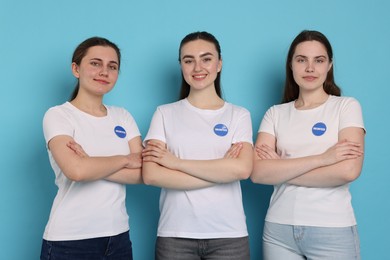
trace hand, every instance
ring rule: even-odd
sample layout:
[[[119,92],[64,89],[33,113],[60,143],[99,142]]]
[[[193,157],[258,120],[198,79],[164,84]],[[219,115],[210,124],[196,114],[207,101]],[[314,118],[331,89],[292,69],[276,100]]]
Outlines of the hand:
[[[152,141],[148,141],[146,146],[144,150],[142,152],[142,157],[144,162],[154,162],[163,166],[170,169],[177,170],[178,170],[178,164],[180,163],[180,159],[178,158],[166,149],[165,145]]]
[[[89,157],[87,153],[83,150],[82,146],[77,143],[76,142],[72,140],[67,143],[67,147],[69,148],[79,156],[83,158],[88,157]]]
[[[237,158],[240,153],[241,149],[242,151],[243,144],[240,142],[232,144],[228,151],[225,154],[223,158],[228,159],[228,158],[232,159]]]
[[[254,147],[257,155],[261,160],[268,159],[280,159],[280,156],[276,153],[275,149],[273,149],[267,145],[265,144],[263,144],[259,146]]]
[[[141,168],[142,166],[142,159],[141,152],[137,153],[132,153],[127,156],[127,157],[129,161],[127,165],[124,167],[128,168],[133,169]]]
[[[353,159],[357,158],[363,155],[363,149],[362,151],[361,146],[359,143],[351,142],[346,140],[342,140],[337,143],[322,154],[323,161],[325,165],[330,165],[344,160]]]

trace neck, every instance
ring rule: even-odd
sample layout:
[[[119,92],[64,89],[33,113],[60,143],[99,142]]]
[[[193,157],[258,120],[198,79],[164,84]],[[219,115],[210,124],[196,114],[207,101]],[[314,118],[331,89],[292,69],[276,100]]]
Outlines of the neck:
[[[320,91],[322,92],[312,93],[300,93],[299,97],[298,98],[295,102],[295,107],[302,110],[307,109],[311,109],[319,106],[326,102],[329,96],[325,91]]]
[[[224,104],[224,100],[218,96],[214,88],[213,87],[211,91],[207,91],[206,89],[202,90],[190,90],[189,96],[187,98],[188,101],[194,106],[198,108],[203,109],[215,110],[221,108]]]
[[[97,98],[93,99],[89,98],[87,99],[82,97],[81,95],[77,95],[75,99],[73,99],[70,103],[80,110],[91,115],[99,117],[102,117],[107,115],[107,110],[105,106],[104,106],[102,102],[102,98]]]

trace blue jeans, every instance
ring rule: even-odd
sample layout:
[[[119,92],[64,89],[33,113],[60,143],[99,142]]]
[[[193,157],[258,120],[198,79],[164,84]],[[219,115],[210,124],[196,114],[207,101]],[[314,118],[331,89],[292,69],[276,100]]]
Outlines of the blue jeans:
[[[235,238],[207,239],[193,239],[183,238],[161,237],[157,237],[156,245],[155,258],[157,260],[212,260],[210,259],[219,260],[250,260],[249,237]]]
[[[290,260],[320,260],[330,259],[339,260],[360,260],[360,246],[358,234],[356,226],[336,228],[330,227],[320,227],[298,226],[287,225],[265,222],[263,237],[263,248],[264,260],[273,260],[277,259]]]
[[[132,244],[129,237],[129,231],[115,236],[79,240],[63,241],[51,241],[43,240],[40,259],[43,260],[118,260],[133,260],[132,251]]]

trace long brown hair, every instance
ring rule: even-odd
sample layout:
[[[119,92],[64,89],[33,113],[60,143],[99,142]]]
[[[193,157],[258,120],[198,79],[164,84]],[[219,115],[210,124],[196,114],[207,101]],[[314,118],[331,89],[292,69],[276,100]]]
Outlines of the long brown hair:
[[[303,42],[308,41],[317,41],[321,43],[325,48],[327,52],[330,62],[333,62],[333,53],[331,45],[329,41],[326,36],[321,33],[317,31],[309,30],[305,30],[298,34],[291,44],[289,50],[286,62],[286,77],[283,96],[282,103],[286,103],[297,99],[299,95],[299,87],[295,81],[292,74],[291,64],[297,45]],[[333,71],[334,63],[329,70],[325,81],[323,85],[324,91],[328,94],[337,96],[341,96],[341,90],[336,84],[334,80],[334,75]]]
[[[219,43],[217,39],[211,34],[207,32],[203,31],[199,32],[194,32],[189,34],[183,38],[180,44],[179,51],[179,62],[181,62],[181,50],[184,45],[189,42],[201,39],[208,42],[213,43],[216,49],[218,54],[218,58],[221,59],[221,48]],[[188,97],[190,90],[190,86],[185,80],[183,74],[182,75],[182,80],[180,93],[179,98],[179,100]],[[220,81],[221,73],[222,69],[221,71],[217,73],[217,76],[214,82],[216,92],[219,97],[222,98],[222,93]]]

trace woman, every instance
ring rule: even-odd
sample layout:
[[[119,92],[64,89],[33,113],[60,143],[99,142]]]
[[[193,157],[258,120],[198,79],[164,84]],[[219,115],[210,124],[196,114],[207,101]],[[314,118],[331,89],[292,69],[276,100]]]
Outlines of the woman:
[[[128,217],[125,206],[126,189],[124,184],[128,183],[132,184],[141,183],[141,161],[142,142],[137,125],[130,113],[122,108],[104,105],[103,100],[104,95],[112,90],[117,80],[120,67],[120,50],[115,44],[106,39],[98,37],[94,37],[86,40],[79,45],[74,52],[71,65],[73,75],[79,80],[70,102],[50,108],[44,116],[43,126],[50,162],[56,176],[56,183],[58,190],[43,237],[41,259],[109,259],[132,259],[132,249],[129,233]]]
[[[335,84],[333,74],[333,53],[329,41],[322,33],[315,31],[303,31],[293,41],[289,50],[286,65],[286,80],[282,104],[271,107],[266,113],[261,123],[255,147],[254,168],[251,176],[252,182],[274,185],[274,190],[266,217],[263,238],[264,259],[360,259],[359,244],[355,218],[351,203],[351,196],[348,184],[358,178],[362,169],[365,132],[360,105],[356,99],[349,97],[340,97],[340,88]]]
[[[249,177],[252,169],[252,131],[250,113],[245,109],[226,102],[221,98],[220,76],[222,65],[220,45],[214,36],[206,32],[195,32],[186,36],[180,43],[179,58],[182,74],[182,84],[180,101],[158,107],[154,115],[147,135],[144,141],[146,146],[143,152],[143,179],[146,184],[162,187],[160,202],[160,216],[156,246],[156,259],[180,260],[185,259],[249,259],[249,243],[241,192],[240,181]]]

